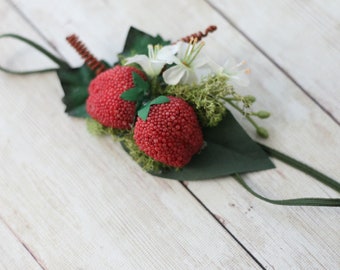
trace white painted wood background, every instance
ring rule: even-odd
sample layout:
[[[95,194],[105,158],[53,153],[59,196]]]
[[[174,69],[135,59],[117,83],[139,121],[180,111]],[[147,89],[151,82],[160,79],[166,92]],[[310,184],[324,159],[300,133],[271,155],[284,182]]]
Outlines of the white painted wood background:
[[[55,74],[17,76],[0,73],[0,269],[340,269],[340,210],[335,208],[297,207],[276,206],[260,201],[248,193],[230,177],[209,181],[189,182],[186,187],[177,181],[165,180],[146,174],[128,157],[118,144],[107,138],[96,138],[87,133],[84,121],[66,116],[61,100],[62,90]],[[207,38],[206,52],[221,62],[231,55],[240,60],[246,59],[252,71],[250,92],[258,97],[258,107],[271,111],[273,116],[264,122],[271,134],[268,140],[261,140],[255,136],[252,128],[239,117],[241,123],[252,137],[306,162],[336,179],[340,179],[339,79],[340,65],[340,1],[246,0],[231,1],[209,0],[138,1],[134,0],[115,1],[65,0],[0,0],[0,34],[10,32],[21,34],[42,44],[76,67],[83,63],[65,41],[67,35],[77,33],[95,55],[110,62],[116,61],[116,52],[121,51],[130,24],[149,33],[175,40],[212,24],[219,26],[218,31]],[[271,198],[290,198],[306,196],[339,197],[337,193],[277,161],[275,170],[246,175],[247,182],[260,193]],[[4,38],[0,43],[0,64],[14,68],[46,67],[54,65],[21,43]]]

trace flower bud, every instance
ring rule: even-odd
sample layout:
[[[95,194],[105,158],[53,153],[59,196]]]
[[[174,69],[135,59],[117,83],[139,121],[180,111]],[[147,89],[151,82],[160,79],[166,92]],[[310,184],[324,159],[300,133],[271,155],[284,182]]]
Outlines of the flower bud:
[[[264,128],[262,127],[258,127],[256,131],[257,131],[257,133],[260,137],[267,138],[269,137],[269,135],[268,131]]]
[[[266,111],[258,111],[256,114],[256,116],[262,119],[264,119],[270,117],[270,113]]]
[[[256,101],[256,97],[249,95],[245,96],[244,95],[244,99],[251,104],[255,102]]]

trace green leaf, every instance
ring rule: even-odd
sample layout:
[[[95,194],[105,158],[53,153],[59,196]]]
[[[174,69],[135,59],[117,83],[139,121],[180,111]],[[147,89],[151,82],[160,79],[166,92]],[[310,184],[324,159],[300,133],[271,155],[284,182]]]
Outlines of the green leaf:
[[[143,54],[147,55],[148,51],[147,47],[149,44],[156,45],[158,44],[164,46],[164,45],[168,45],[172,42],[168,41],[165,41],[162,37],[158,35],[154,37],[148,34],[133,27],[130,27],[127,38],[125,44],[123,52],[118,55],[120,59],[125,59],[123,58],[129,57],[136,54]]]
[[[158,97],[152,100],[150,104],[151,105],[161,104],[169,102],[170,100],[168,97],[164,96],[158,96]]]
[[[57,71],[58,76],[65,94],[62,100],[66,107],[65,112],[72,116],[79,117],[88,117],[85,107],[85,103],[88,96],[88,87],[91,80],[95,77],[95,73],[88,67],[84,64],[82,67],[73,69],[69,68],[62,68]]]
[[[134,87],[129,89],[122,93],[120,97],[125,100],[130,101],[141,101],[147,93],[149,89],[149,83],[146,81],[140,76],[135,72],[132,73],[133,77]]]
[[[275,167],[265,152],[251,139],[234,118],[229,111],[226,116],[217,127],[203,129],[204,138],[208,145],[198,154],[194,156],[189,164],[179,171],[173,170],[165,171],[157,176],[179,180],[202,180],[228,176],[237,173],[243,173],[270,169]]]
[[[129,89],[122,93],[120,97],[125,100],[128,101],[136,101],[140,99],[141,98],[139,97],[144,95],[142,90],[139,88],[134,87],[134,88]]]
[[[160,104],[164,103],[169,102],[169,98],[165,96],[158,96],[158,97],[147,103],[138,111],[138,115],[141,119],[145,121],[147,118],[152,104],[153,105]]]

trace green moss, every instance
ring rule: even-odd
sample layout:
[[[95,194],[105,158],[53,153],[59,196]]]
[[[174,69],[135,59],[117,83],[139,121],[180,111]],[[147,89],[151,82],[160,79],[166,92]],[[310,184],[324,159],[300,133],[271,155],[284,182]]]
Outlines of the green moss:
[[[98,136],[107,135],[111,135],[115,138],[117,139],[125,135],[128,131],[124,130],[116,129],[104,126],[95,120],[91,118],[87,118],[86,120],[87,128],[90,134]]]
[[[107,133],[107,128],[102,125],[98,122],[91,118],[86,118],[86,120],[87,130],[88,130],[90,134],[98,136],[102,135],[106,135]]]
[[[149,172],[156,173],[160,173],[165,170],[172,168],[164,164],[156,161],[147,155],[142,151],[139,148],[136,144],[133,138],[133,130],[126,131],[122,130],[105,127],[95,120],[89,117],[86,121],[88,130],[91,134],[96,135],[110,135],[116,141],[120,141],[125,149],[134,160],[145,170]]]
[[[164,95],[170,95],[182,98],[192,105],[196,111],[198,118],[200,122],[203,127],[209,127],[216,126],[222,119],[226,112],[226,108],[222,99],[233,94],[234,90],[232,86],[227,83],[227,77],[222,75],[216,75],[208,77],[199,84],[183,85],[168,85],[164,90]]]

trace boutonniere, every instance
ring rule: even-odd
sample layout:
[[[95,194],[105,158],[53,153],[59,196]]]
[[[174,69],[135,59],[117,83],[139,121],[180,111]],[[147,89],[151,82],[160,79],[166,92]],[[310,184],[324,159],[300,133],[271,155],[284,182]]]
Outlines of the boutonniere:
[[[340,199],[320,198],[307,198],[284,200],[273,200],[265,198],[255,192],[246,184],[241,175],[245,173],[271,169],[275,167],[270,158],[276,158],[308,174],[324,184],[340,192],[340,184],[334,180],[307,165],[271,148],[253,141],[234,118],[231,111],[242,114],[244,121],[248,121],[253,125],[258,136],[266,139],[270,133],[258,122],[270,117],[270,112],[256,108],[256,97],[252,95],[243,95],[238,92],[239,87],[246,87],[249,83],[248,76],[250,69],[242,62],[236,62],[230,57],[222,55],[226,59],[221,63],[216,63],[203,51],[207,45],[202,39],[216,30],[216,26],[210,26],[203,32],[193,34],[173,42],[164,39],[158,35],[154,37],[135,28],[130,28],[123,51],[118,55],[118,61],[113,64],[98,60],[75,35],[68,36],[67,41],[85,61],[84,65],[78,68],[71,68],[67,63],[29,39],[13,34],[3,34],[0,38],[14,38],[22,41],[33,47],[58,64],[59,68],[22,72],[17,72],[0,67],[2,71],[18,74],[27,74],[56,71],[65,94],[62,100],[66,107],[65,112],[71,116],[85,118],[88,130],[95,135],[108,135],[120,143],[126,151],[145,171],[160,177],[183,181],[213,179],[219,177],[232,176],[253,195],[270,203],[288,205],[340,206]]]

